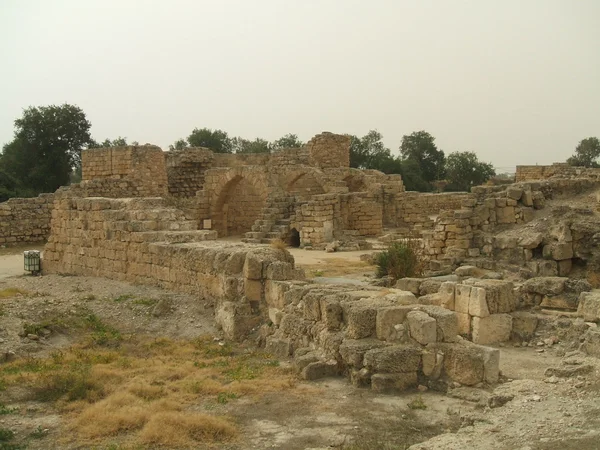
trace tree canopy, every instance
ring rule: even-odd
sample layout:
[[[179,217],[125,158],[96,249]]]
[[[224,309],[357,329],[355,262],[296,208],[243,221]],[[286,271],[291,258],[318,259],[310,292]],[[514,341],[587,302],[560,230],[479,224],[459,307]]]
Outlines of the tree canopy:
[[[207,128],[200,128],[202,129],[195,128],[186,140],[190,147],[204,147],[209,149],[216,153],[232,153],[232,139],[229,137],[227,132],[218,129],[214,130]]]
[[[237,154],[258,153],[270,153],[270,143],[264,139],[258,138],[251,141],[240,137],[232,138],[232,151]]]
[[[305,144],[297,138],[299,137],[295,134],[287,134],[282,137],[272,142],[270,145],[271,150],[274,151],[291,148],[300,148]]]
[[[600,140],[596,137],[590,137],[580,141],[575,150],[575,152],[571,157],[567,159],[567,163],[573,166],[594,167],[600,167],[597,160],[600,156]]]
[[[83,111],[77,106],[66,104],[57,106],[30,107],[24,110],[21,118],[15,120],[15,133],[13,141],[4,145],[0,162],[0,169],[7,175],[18,183],[16,190],[32,195],[44,192],[53,192],[60,186],[68,184],[70,175],[73,169],[80,166],[82,149],[87,148],[92,141],[89,130],[91,126]]]
[[[445,157],[444,152],[438,149],[435,143],[435,139],[432,135],[425,131],[419,131],[403,136],[400,147],[400,151],[403,161],[412,160],[411,166],[415,164],[419,167],[421,179],[429,183],[443,178],[445,165]]]
[[[470,191],[471,187],[483,184],[490,178],[496,174],[492,164],[480,162],[477,156],[474,152],[454,152],[449,154],[446,160],[446,179],[449,183],[444,190],[453,191]]]

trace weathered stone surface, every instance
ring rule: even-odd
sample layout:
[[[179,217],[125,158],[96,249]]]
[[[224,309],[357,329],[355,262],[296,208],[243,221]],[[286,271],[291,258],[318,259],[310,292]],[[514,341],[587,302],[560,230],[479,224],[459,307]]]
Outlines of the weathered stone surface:
[[[271,336],[266,337],[266,345],[265,350],[266,352],[281,358],[287,358],[291,355],[292,351],[291,341],[288,339],[283,339]]]
[[[523,284],[521,290],[527,293],[533,293],[545,295],[557,295],[563,293],[565,288],[565,282],[568,278],[560,277],[536,277],[528,280]]]
[[[405,320],[407,315],[413,308],[409,306],[392,306],[388,307],[383,307],[378,309],[376,319],[376,335],[379,340],[394,341],[402,339],[404,332],[400,333],[396,326],[402,324]]]
[[[530,229],[525,229],[520,231],[519,236],[517,241],[517,245],[526,249],[533,249],[537,247],[542,243],[543,239],[543,234]]]
[[[573,257],[573,246],[571,242],[554,242],[544,246],[543,250],[543,254],[544,258],[558,260],[556,261],[570,259]]]
[[[515,187],[511,187],[507,188],[507,197],[514,200],[519,201],[521,198],[523,194],[523,190],[519,188]]]
[[[471,286],[462,284],[456,285],[455,298],[455,311],[464,314],[468,314],[469,310],[470,298],[471,290]]]
[[[414,347],[402,345],[389,346],[391,347],[378,348],[367,351],[364,355],[364,365],[375,373],[400,373],[415,372],[419,369],[422,351]]]
[[[360,339],[369,337],[374,335],[376,328],[377,306],[364,301],[359,301],[361,302],[349,308],[346,319],[348,325],[346,330],[346,334],[349,339]]]
[[[487,305],[486,292],[484,288],[477,287],[473,287],[471,290],[469,306],[469,315],[479,317],[486,317],[490,315],[489,310]]]
[[[387,344],[377,339],[364,339],[358,340],[346,339],[341,343],[339,350],[343,360],[347,365],[356,369],[361,369],[363,366],[363,359],[366,352],[372,349],[383,347]]]
[[[401,392],[413,387],[417,387],[417,372],[399,373],[390,374],[386,373],[378,373],[371,376],[371,387],[375,392],[386,393],[394,393]]]
[[[538,324],[538,319],[536,315],[525,311],[515,311],[510,314],[513,318],[512,325],[512,332],[511,337],[521,341],[527,341],[533,338]]]
[[[303,369],[301,373],[301,377],[306,380],[315,380],[327,377],[337,376],[338,372],[337,362],[334,360],[330,361],[325,361],[311,362]]]
[[[453,342],[457,341],[459,332],[458,327],[458,321],[457,314],[454,312],[441,307],[429,306],[423,306],[418,308],[425,312],[430,316],[435,319],[437,330],[437,341],[442,342]]]
[[[420,287],[421,283],[423,282],[423,278],[402,278],[397,281],[395,287],[398,289],[411,292],[415,295],[419,295]]]
[[[514,311],[516,307],[516,299],[514,293],[514,287],[512,282],[501,280],[468,280],[475,287],[484,288],[486,292],[486,298],[489,314],[508,313]]]
[[[579,304],[577,310],[578,316],[582,317],[585,321],[592,322],[600,322],[600,290],[596,290],[591,292],[582,292],[579,297]]]
[[[480,350],[475,347],[468,345],[457,345],[450,347],[444,347],[444,371],[449,378],[464,385],[470,386],[475,385],[485,380],[484,359]]]
[[[510,339],[512,328],[512,316],[508,314],[494,314],[484,318],[473,317],[472,322],[472,339],[474,343],[484,345],[507,341]]]
[[[469,314],[465,314],[456,312],[458,330],[458,334],[465,336],[470,336],[471,332],[471,317]]]
[[[440,350],[425,350],[422,357],[422,370],[424,375],[436,381],[441,375],[443,368],[444,357],[444,353]]]
[[[600,329],[590,329],[584,334],[583,339],[584,339],[579,349],[588,355],[596,357],[600,357]]]
[[[320,299],[320,310],[321,320],[325,323],[328,330],[332,331],[339,330],[342,324],[343,317],[343,313],[342,308],[338,300],[334,298],[330,297],[325,297]]]
[[[459,267],[455,270],[455,274],[460,277],[468,277],[473,276],[477,273],[478,269],[476,266],[465,265]]]
[[[451,310],[455,310],[455,290],[456,282],[444,282],[440,287],[438,294],[440,298],[440,306],[447,309]]]
[[[436,320],[431,317],[426,313],[421,311],[412,311],[407,314],[407,321],[411,338],[423,345],[436,342],[437,340],[437,331]]]
[[[424,281],[420,284],[419,291],[419,295],[423,296],[426,295],[433,294],[438,292],[443,281],[429,279]]]

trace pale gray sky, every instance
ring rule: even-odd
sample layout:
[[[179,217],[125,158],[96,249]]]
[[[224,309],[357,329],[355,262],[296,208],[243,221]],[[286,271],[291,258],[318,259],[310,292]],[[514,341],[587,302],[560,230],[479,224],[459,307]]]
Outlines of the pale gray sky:
[[[194,127],[224,128],[231,136],[277,138],[291,131],[305,140],[322,131],[362,135],[374,127],[384,135],[386,144],[396,152],[402,135],[423,129],[433,134],[444,152],[474,150],[480,158],[501,168],[521,164],[548,163],[565,160],[583,137],[600,136],[600,0],[152,0],[0,0],[0,144],[12,139],[13,123],[24,107],[73,102],[86,112],[96,139],[123,137],[166,147],[176,139],[187,136]]]

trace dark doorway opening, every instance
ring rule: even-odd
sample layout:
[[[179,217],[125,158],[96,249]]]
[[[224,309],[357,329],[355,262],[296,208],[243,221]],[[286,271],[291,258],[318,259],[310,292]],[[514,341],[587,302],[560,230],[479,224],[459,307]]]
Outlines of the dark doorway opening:
[[[288,234],[287,243],[290,247],[299,248],[300,246],[300,234],[296,228],[292,228]]]

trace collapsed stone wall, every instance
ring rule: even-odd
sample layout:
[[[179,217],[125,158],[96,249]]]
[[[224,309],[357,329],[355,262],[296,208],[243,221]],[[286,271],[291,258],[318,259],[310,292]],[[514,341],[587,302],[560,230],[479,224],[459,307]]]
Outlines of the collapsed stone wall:
[[[164,154],[159,147],[150,145],[136,146],[117,147],[83,150],[82,155],[82,181],[105,179],[128,180],[132,189],[129,196],[144,197],[153,197],[166,196],[168,192],[168,185]]]
[[[229,339],[241,339],[248,331],[264,321],[267,314],[265,307],[265,283],[274,276],[292,278],[302,276],[293,267],[293,260],[282,250],[212,242],[217,237],[214,231],[196,230],[196,224],[187,220],[182,212],[167,206],[163,199],[118,199],[64,197],[56,200],[52,216],[52,233],[44,250],[43,269],[45,273],[65,273],[89,276],[99,276],[134,283],[146,284],[216,299],[216,319]]]
[[[430,193],[406,192],[396,198],[397,218],[395,222],[397,227],[408,227],[411,232],[417,232],[424,230],[432,229],[434,225],[434,219],[439,215],[441,210],[450,210],[459,209],[462,205],[465,199],[472,198],[472,194],[463,192],[449,193]]]
[[[54,194],[42,194],[37,197],[29,198],[13,198],[1,203],[0,204],[0,244],[12,244],[30,242],[42,242],[46,240],[50,233],[50,220],[54,199]]]
[[[379,291],[363,291],[341,286],[322,286],[296,282],[271,280],[267,282],[266,300],[272,325],[263,328],[267,351],[285,358],[293,356],[295,369],[307,380],[344,373],[355,386],[368,387],[381,392],[400,391],[422,384],[435,389],[444,389],[451,380],[467,385],[497,382],[499,374],[499,351],[467,342],[458,336],[457,314],[441,307],[417,305],[413,293],[391,289],[384,295]]]
[[[572,166],[566,163],[555,163],[551,165],[519,166],[516,167],[516,172],[515,181],[520,182],[534,180],[542,180],[554,177],[570,178],[583,177],[588,177],[596,179],[600,178],[600,168],[589,168]]]

